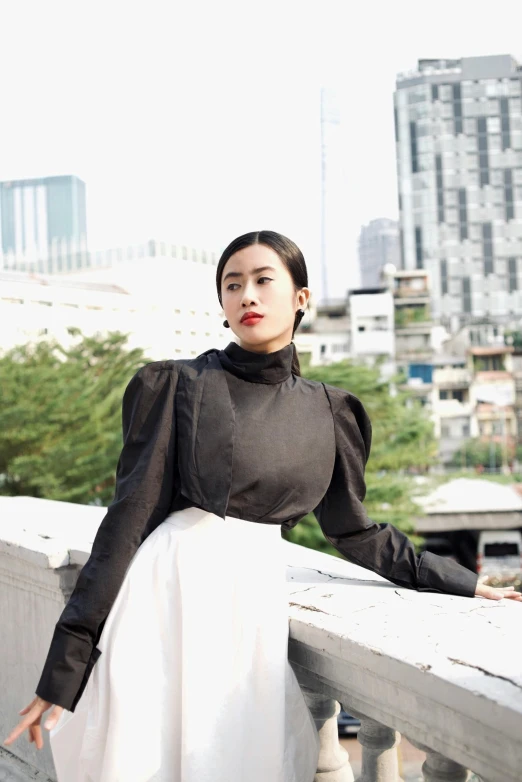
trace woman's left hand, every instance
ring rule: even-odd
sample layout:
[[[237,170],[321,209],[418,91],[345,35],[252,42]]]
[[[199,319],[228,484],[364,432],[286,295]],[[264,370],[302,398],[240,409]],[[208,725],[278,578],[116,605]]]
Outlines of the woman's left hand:
[[[483,597],[494,600],[499,600],[503,598],[510,599],[517,601],[522,602],[522,593],[515,590],[514,586],[504,587],[492,587],[480,582],[476,586],[475,596]]]

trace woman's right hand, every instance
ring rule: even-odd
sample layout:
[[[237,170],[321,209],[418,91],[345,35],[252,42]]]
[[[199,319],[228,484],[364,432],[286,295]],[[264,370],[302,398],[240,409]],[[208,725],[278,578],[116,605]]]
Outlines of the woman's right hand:
[[[52,706],[54,707],[44,723],[44,727],[50,731],[56,724],[62,713],[65,708],[44,700],[37,695],[31,703],[19,712],[20,715],[26,715],[12,731],[4,741],[4,745],[8,746],[14,742],[27,728],[28,730],[28,740],[30,743],[34,741],[37,749],[42,749],[44,745],[41,729],[41,719],[44,712]]]

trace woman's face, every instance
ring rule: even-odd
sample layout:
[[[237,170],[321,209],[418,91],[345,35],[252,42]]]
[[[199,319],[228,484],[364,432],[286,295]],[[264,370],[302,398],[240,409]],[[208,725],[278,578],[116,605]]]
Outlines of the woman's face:
[[[296,292],[291,275],[275,251],[263,244],[253,244],[233,254],[224,266],[221,282],[222,305],[231,329],[238,338],[241,347],[259,352],[272,352],[283,347],[291,342],[294,321],[297,310],[306,306],[310,293],[306,287]]]

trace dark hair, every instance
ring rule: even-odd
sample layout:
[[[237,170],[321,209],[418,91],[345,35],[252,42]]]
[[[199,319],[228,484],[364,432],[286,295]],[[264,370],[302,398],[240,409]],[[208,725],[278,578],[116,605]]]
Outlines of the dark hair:
[[[275,251],[291,275],[296,291],[308,285],[308,275],[304,257],[300,249],[293,241],[279,233],[271,231],[263,230],[244,234],[236,238],[225,248],[218,262],[216,273],[216,284],[219,301],[222,307],[221,288],[221,280],[224,268],[231,256],[240,250],[255,244],[262,244]],[[293,353],[292,372],[297,375],[301,375],[299,359],[293,337],[298,326],[303,316],[300,312],[296,312],[292,334]]]

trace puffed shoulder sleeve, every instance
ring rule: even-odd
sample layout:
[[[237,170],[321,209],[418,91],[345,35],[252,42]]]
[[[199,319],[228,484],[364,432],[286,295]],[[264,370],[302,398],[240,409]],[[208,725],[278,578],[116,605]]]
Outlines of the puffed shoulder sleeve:
[[[371,422],[360,400],[349,392],[325,385],[334,417],[336,437],[336,458],[331,482],[325,495],[314,513],[327,540],[349,560],[378,574],[400,586],[419,590],[474,597],[478,577],[475,573],[453,561],[429,552],[423,552],[417,556],[413,545],[407,536],[396,527],[388,523],[377,523],[368,518],[363,502],[366,492],[365,469],[370,453],[372,434]]]
[[[174,361],[146,363],[130,380],[123,395],[122,410],[123,445],[116,468],[116,483],[114,497],[97,531],[89,558],[79,574],[75,587],[55,627],[49,650],[36,691],[41,698],[73,711],[85,687],[93,665],[101,652],[96,647],[105,620],[114,602],[131,559],[143,541],[168,514],[172,496],[175,459],[174,399],[178,372]]]

